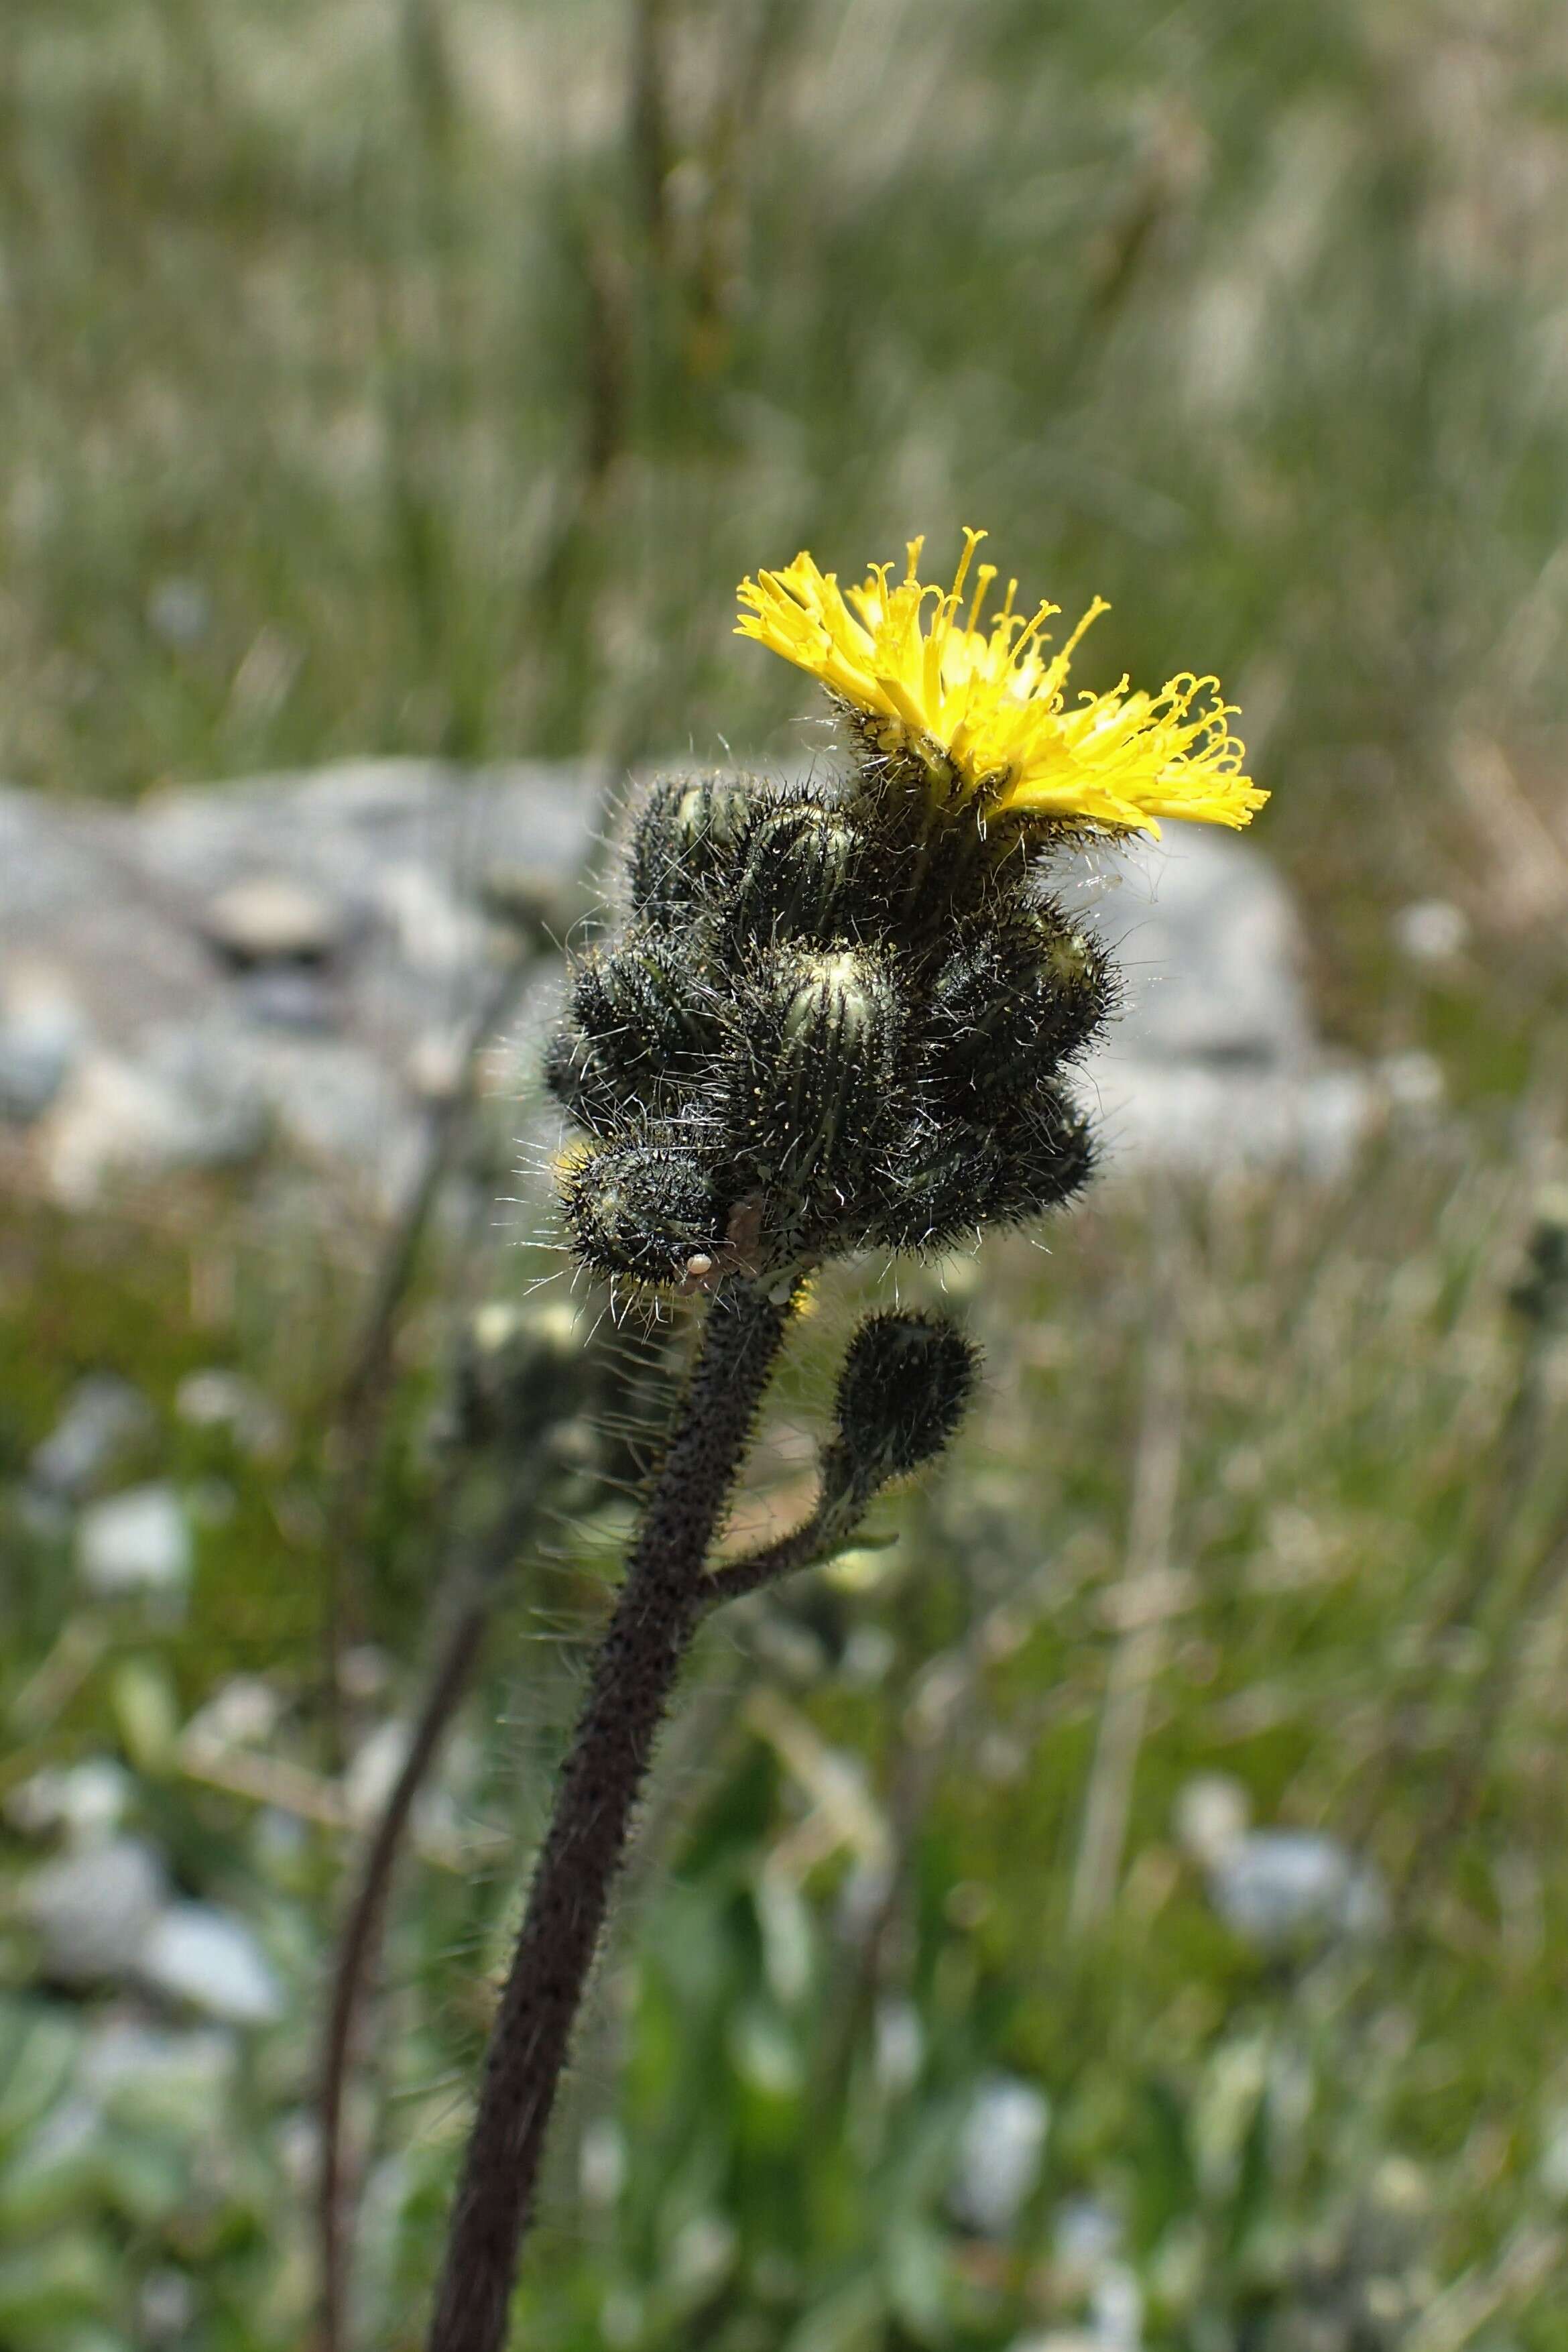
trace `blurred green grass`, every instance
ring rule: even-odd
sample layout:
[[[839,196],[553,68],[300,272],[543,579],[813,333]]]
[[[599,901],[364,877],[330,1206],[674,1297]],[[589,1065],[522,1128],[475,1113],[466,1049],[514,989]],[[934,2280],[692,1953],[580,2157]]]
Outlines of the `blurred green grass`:
[[[1484,778],[1499,759],[1527,800],[1561,760],[1567,444],[1562,316],[1568,37],[1551,0],[1501,0],[1480,15],[1409,0],[1266,11],[1249,0],[1051,11],[1017,0],[959,15],[932,0],[591,0],[521,9],[489,1],[12,0],[0,69],[0,771],[54,790],[118,793],[367,749],[453,753],[595,749],[628,757],[760,741],[809,704],[800,682],[729,637],[733,581],[806,542],[846,572],[924,528],[939,562],[967,520],[991,525],[997,559],[1072,611],[1107,593],[1094,672],[1214,667],[1243,706],[1256,768],[1277,791],[1270,833],[1335,880],[1465,881],[1480,831],[1506,866]]]
[[[733,582],[806,543],[840,570],[985,522],[998,562],[1068,607],[1111,595],[1086,675],[1216,667],[1274,800],[1259,832],[1307,903],[1320,1003],[1332,1033],[1375,1051],[1433,1050],[1462,1106],[1400,1129],[1345,1181],[1108,1194],[1050,1239],[994,1253],[971,1304],[991,1354],[986,1413],[867,1592],[814,1588],[742,1654],[715,1645],[663,1834],[671,1888],[638,1895],[568,2120],[527,2315],[540,2347],[821,2352],[1009,2346],[1085,2315],[1050,2242],[1062,2201],[1091,2194],[1120,2211],[1154,2344],[1198,2352],[1557,2352],[1564,2120],[1563,1771],[1560,1374],[1531,1478],[1499,1491],[1524,1336],[1503,1302],[1562,1116],[1568,171],[1568,18],[1546,0],[1260,7],[1251,0],[950,9],[935,0],[9,0],[0,46],[0,775],[50,792],[114,793],[374,750],[467,757],[816,745],[804,682],[730,637]],[[25,2352],[119,2352],[154,2339],[149,2282],[186,2279],[200,2352],[297,2347],[308,2321],[307,2043],[343,1859],[340,1835],[202,1783],[147,1743],[120,1669],[160,1676],[177,1723],[235,1672],[267,1672],[286,1700],[277,1754],[310,1773],[330,1762],[313,1693],[335,1384],[360,1263],[226,1240],[206,1198],[89,1227],[11,1205],[0,1247],[1,1672],[13,1711],[78,1614],[60,1540],[28,1527],[16,1481],[81,1370],[122,1369],[160,1414],[142,1470],[232,1486],[232,1515],[205,1528],[185,1627],[122,1629],[47,1720],[23,1705],[5,1780],[109,1752],[132,1772],[132,1822],[265,1929],[291,2001],[213,2116],[41,2159],[99,2009],[31,1990],[32,1947],[8,1922],[0,2130],[0,2340]],[[465,1871],[415,1863],[395,1917],[382,2038],[390,2081],[366,2221],[367,2340],[410,2344],[515,1883],[494,1850]],[[1384,1943],[1302,1965],[1261,1962],[1218,1923],[1171,1835],[1176,1791],[1212,1769],[1243,1781],[1260,1818],[1353,1835],[1387,1874],[1395,1919]],[[513,1836],[536,1814],[605,1550],[569,1528],[520,1599],[470,1717],[464,1809]],[[440,1290],[408,1318],[361,1599],[406,1706],[437,1517],[417,1436],[446,1344]],[[1103,1915],[1071,1916],[1110,1688],[1138,1667],[1134,1506],[1172,1392],[1181,1400],[1170,1565]],[[998,2065],[1039,2080],[1055,2104],[1045,2174],[1016,2242],[998,2252],[953,2230],[940,2184],[973,2085]],[[801,1843],[813,1739],[905,1850],[886,1947],[868,1958],[841,1927],[854,1843]],[[252,1465],[175,1425],[178,1380],[214,1360],[247,1369],[305,1433],[280,1463]],[[1436,894],[1469,915],[1471,949],[1440,971],[1391,955],[1389,910]],[[926,2055],[903,2087],[881,2045],[914,2016]],[[1456,1818],[1455,1777],[1485,1717],[1492,1735]]]
[[[1268,1181],[1110,1189],[1039,1249],[1023,1240],[945,1268],[988,1347],[987,1404],[942,1480],[883,1512],[898,1544],[712,1638],[674,1732],[644,1858],[577,2073],[524,2303],[525,2340],[550,2347],[1008,2347],[1082,2317],[1086,2287],[1052,2246],[1076,2198],[1118,2217],[1152,2347],[1347,2352],[1462,2342],[1555,2348],[1568,2066],[1556,2016],[1568,1890],[1563,1843],[1561,1652],[1568,1492],[1550,1416],[1500,1496],[1496,1470],[1531,1339],[1510,1305],[1532,1169],[1478,1165],[1464,1136],[1427,1126],[1338,1191]],[[321,1531],[330,1517],[334,1296],[251,1241],[214,1292],[201,1208],[134,1229],[135,1282],[106,1280],[105,1234],[48,1215],[14,1225],[0,1262],[5,1456],[15,1472],[85,1364],[130,1371],[155,1407],[140,1473],[226,1483],[232,1507],[203,1523],[193,1601],[183,1625],[99,1610],[107,1636],[61,1704],[40,1713],[38,1665],[88,1621],[57,1536],[32,1527],[8,1486],[4,1699],[18,1738],[5,1780],[110,1755],[131,1774],[130,1817],[194,1885],[252,1919],[288,1988],[284,2022],[256,2036],[220,2108],[180,2098],[155,2122],[114,2110],[62,2177],[20,2071],[0,2149],[0,2310],[20,2351],[141,2344],[123,2311],[172,2269],[188,2284],[193,2343],[254,2352],[298,2344],[309,2313],[309,2176],[298,2153],[315,2012],[344,1843],[330,1822],[317,1685]],[[537,1817],[617,1537],[565,1523],[521,1574],[465,1721],[440,1845],[409,1861],[394,1917],[371,2070],[385,2087],[362,2237],[364,2341],[413,2346],[463,2106],[516,1899],[514,1842]],[[1196,1773],[1219,1771],[1245,1788],[1260,1820],[1345,1836],[1383,1873],[1392,1911],[1381,1936],[1267,1958],[1220,1924],[1176,1833],[1176,1799]],[[421,1425],[444,1376],[446,1322],[426,1307],[408,1320],[361,1606],[392,1682],[352,1711],[353,1738],[412,1698],[441,1513]],[[1053,2111],[1041,2179],[1001,2242],[956,2229],[946,2201],[965,2115],[998,2070],[1042,2089]],[[177,1423],[176,1383],[215,1352],[267,1376],[296,1435],[261,1463]],[[264,1675],[283,1706],[242,1797],[181,1725],[235,1672]],[[26,1992],[31,1943],[14,1922],[0,1937],[8,2034],[56,2036],[65,2081],[115,2011]],[[853,1309],[827,1299],[780,1399],[766,1475],[789,1480]],[[1144,1696],[1093,1905],[1078,1906],[1115,1693]],[[1153,1456],[1175,1446],[1164,1528],[1148,1525]],[[245,2149],[243,2165],[203,2155],[214,2131]],[[1479,1608],[1456,1618],[1455,1598],[1479,1571]]]

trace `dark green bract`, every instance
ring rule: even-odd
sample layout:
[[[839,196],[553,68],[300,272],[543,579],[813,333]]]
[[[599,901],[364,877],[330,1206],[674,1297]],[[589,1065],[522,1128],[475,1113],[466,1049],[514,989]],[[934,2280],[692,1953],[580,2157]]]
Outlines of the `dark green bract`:
[[[731,1271],[785,1274],[856,1251],[935,1252],[988,1224],[1030,1220],[1078,1193],[1093,1162],[1087,1126],[1062,1086],[1065,1072],[1104,1026],[1117,994],[1109,959],[1042,887],[1041,870],[1071,835],[934,820],[919,781],[862,745],[851,777],[788,790],[730,773],[658,778],[643,793],[627,834],[622,924],[576,967],[545,1071],[557,1100],[598,1149],[567,1157],[559,1194],[573,1252],[597,1273],[664,1286]]]

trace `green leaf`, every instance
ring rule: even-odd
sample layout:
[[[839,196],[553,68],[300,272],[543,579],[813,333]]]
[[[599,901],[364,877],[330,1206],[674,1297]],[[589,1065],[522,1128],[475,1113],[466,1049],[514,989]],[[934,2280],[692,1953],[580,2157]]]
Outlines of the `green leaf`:
[[[17,2001],[0,2003],[0,2155],[23,2137],[63,2094],[80,2048],[80,2032],[64,2020]]]
[[[781,2345],[780,2352],[871,2352],[880,2347],[888,2315],[886,2297],[883,2282],[875,2272],[865,2272],[814,2305]]]

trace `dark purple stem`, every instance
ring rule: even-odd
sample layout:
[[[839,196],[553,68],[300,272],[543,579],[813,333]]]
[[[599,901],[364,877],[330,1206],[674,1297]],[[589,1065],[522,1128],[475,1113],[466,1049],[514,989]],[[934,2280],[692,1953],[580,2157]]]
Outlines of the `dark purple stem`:
[[[532,2212],[546,2131],[654,1742],[694,1633],[706,1612],[705,1567],[782,1340],[792,1301],[774,1301],[753,1284],[739,1282],[716,1294],[684,1402],[592,1672],[589,1693],[558,1788],[553,1815],[533,1876],[521,1933],[489,2044],[476,2114],[452,2219],[428,2352],[501,2352],[521,2240]]]

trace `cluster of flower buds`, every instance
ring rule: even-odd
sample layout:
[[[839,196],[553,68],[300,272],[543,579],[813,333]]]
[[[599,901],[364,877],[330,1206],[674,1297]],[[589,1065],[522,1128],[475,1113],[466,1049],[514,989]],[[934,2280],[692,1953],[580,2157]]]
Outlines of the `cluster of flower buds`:
[[[703,1286],[730,1273],[780,1277],[854,1250],[932,1251],[987,1224],[1023,1222],[1073,1196],[1090,1172],[1091,1141],[1062,1080],[1112,1010],[1113,978],[1103,951],[1040,887],[1041,837],[934,812],[928,790],[866,746],[849,782],[783,789],[730,772],[656,780],[635,808],[624,855],[625,906],[615,934],[577,965],[546,1068],[549,1087],[583,1135],[560,1160],[559,1196],[573,1252],[589,1267],[640,1285]]]

